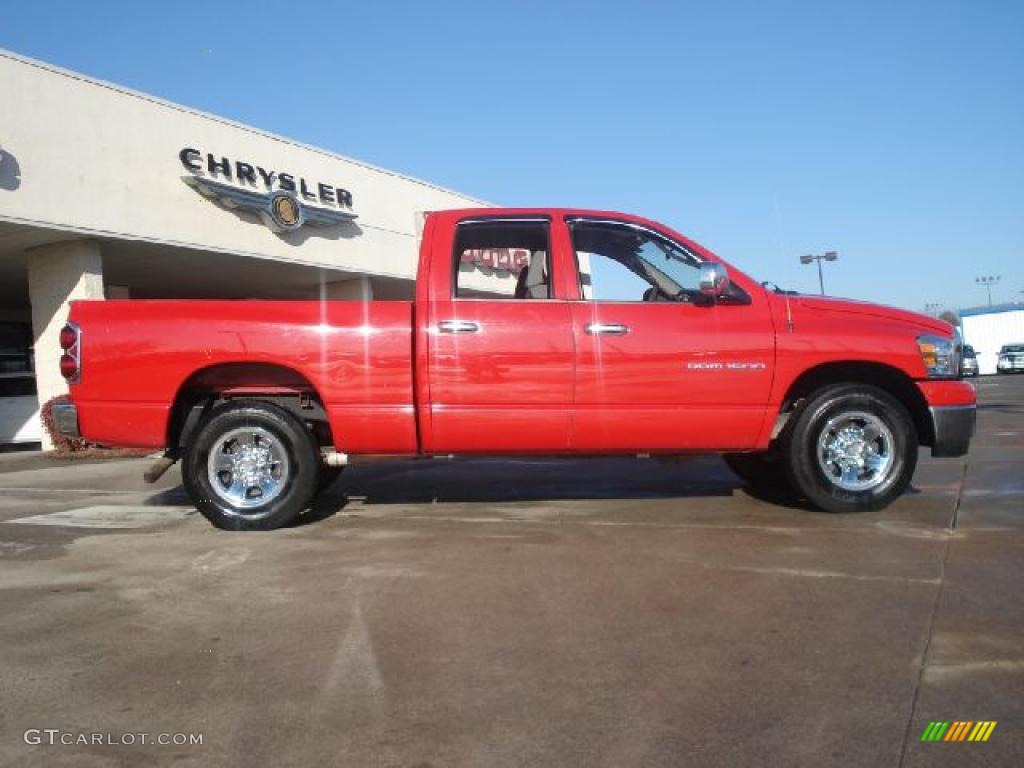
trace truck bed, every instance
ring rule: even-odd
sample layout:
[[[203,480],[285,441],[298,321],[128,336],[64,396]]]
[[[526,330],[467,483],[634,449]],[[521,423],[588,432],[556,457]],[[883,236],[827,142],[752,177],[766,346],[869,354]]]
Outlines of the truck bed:
[[[244,368],[246,386],[260,392],[312,389],[326,407],[338,450],[373,453],[416,453],[417,447],[413,382],[412,302],[388,301],[282,301],[131,300],[125,301],[74,301],[70,320],[83,328],[81,350],[82,372],[75,396],[83,433],[99,443],[158,449],[166,445],[169,413],[177,397],[189,389],[230,379]]]

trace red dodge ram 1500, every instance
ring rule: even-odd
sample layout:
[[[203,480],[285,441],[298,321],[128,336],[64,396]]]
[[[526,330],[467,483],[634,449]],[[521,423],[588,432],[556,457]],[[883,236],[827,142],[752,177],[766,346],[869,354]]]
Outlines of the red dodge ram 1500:
[[[361,456],[520,454],[573,455],[722,453],[734,471],[752,485],[781,485],[819,509],[836,512],[881,509],[905,491],[915,469],[919,445],[929,446],[934,457],[966,454],[975,424],[975,390],[960,379],[960,340],[951,325],[926,316],[866,303],[798,295],[767,287],[728,266],[707,249],[656,222],[618,213],[565,209],[481,209],[429,213],[422,236],[415,301],[75,301],[63,333],[61,369],[70,384],[71,401],[54,414],[62,432],[107,445],[166,449],[162,468],[181,458],[183,482],[197,508],[215,525],[231,529],[270,529],[294,520],[347,463]]]

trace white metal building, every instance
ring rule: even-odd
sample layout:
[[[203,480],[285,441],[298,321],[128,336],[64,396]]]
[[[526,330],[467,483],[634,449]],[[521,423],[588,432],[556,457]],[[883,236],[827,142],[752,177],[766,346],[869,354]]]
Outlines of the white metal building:
[[[1001,347],[1008,344],[1024,344],[1024,304],[1015,303],[960,310],[959,314],[965,343],[973,347],[977,355],[980,375],[995,374],[998,354]]]
[[[42,402],[67,390],[58,371],[58,335],[72,298],[409,298],[416,266],[420,213],[428,210],[485,205],[478,200],[240,124],[0,50],[0,442],[40,440],[35,391]]]

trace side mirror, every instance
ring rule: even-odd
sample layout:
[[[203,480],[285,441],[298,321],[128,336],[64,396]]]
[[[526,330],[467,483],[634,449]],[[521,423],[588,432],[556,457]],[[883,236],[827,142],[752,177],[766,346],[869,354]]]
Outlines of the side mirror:
[[[699,281],[699,290],[704,295],[713,298],[720,298],[728,289],[730,282],[726,267],[722,263],[710,262],[704,262],[700,264]]]

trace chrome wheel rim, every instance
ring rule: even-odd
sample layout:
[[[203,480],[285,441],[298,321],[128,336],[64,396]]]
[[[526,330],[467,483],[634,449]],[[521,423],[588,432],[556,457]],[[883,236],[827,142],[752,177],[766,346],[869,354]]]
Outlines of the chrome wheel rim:
[[[242,510],[250,510],[245,516],[258,516],[260,510],[281,494],[286,485],[289,475],[289,464],[287,454],[280,440],[263,427],[246,427],[232,430],[219,438],[208,457],[208,478],[214,493],[233,507]]]
[[[817,455],[819,466],[828,480],[837,487],[847,491],[865,491],[878,487],[886,480],[894,464],[894,439],[891,431],[885,423],[875,415],[860,411],[852,411],[842,413],[830,419],[821,430],[817,443]]]

